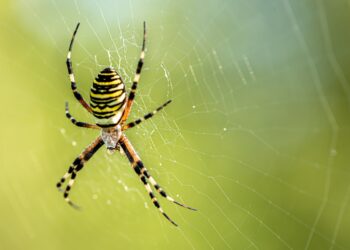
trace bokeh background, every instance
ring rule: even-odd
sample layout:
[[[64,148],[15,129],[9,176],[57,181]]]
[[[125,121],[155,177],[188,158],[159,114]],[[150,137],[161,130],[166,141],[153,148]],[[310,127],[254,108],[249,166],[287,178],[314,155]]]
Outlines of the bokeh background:
[[[1,127],[0,176],[0,248],[5,250],[20,249],[350,249],[350,117],[350,25],[350,5],[348,1],[302,0],[260,1],[256,0],[174,1],[68,1],[2,0],[0,10]],[[148,34],[146,61],[131,118],[137,118],[169,99],[173,99],[173,103],[151,120],[126,132],[146,165],[166,191],[180,201],[197,208],[199,212],[191,212],[159,198],[164,209],[180,226],[176,228],[165,220],[152,205],[146,192],[124,156],[117,154],[110,156],[103,147],[88,163],[79,175],[70,197],[84,209],[76,211],[67,205],[54,186],[76,156],[98,135],[97,131],[74,127],[64,116],[64,101],[69,101],[72,113],[79,120],[93,122],[93,118],[77,103],[72,94],[65,66],[65,59],[70,38],[77,22],[81,24],[73,52],[73,62],[79,89],[87,99],[93,77],[104,67],[114,65],[129,87],[139,55],[143,20],[147,20]]]

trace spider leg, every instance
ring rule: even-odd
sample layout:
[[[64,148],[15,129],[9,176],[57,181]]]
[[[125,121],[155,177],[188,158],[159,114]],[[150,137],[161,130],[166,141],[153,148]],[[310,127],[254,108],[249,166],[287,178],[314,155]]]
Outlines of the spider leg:
[[[159,185],[155,180],[148,172],[146,168],[144,166],[141,160],[135,163],[139,166],[139,167],[141,171],[149,180],[151,184],[161,196],[174,203],[185,208],[195,211],[197,211],[197,209],[191,207],[186,205],[179,202],[178,202],[168,195],[167,194]]]
[[[121,122],[122,123],[127,119],[130,113],[132,104],[133,104],[133,100],[134,100],[137,87],[139,81],[142,68],[144,62],[145,52],[146,31],[146,24],[144,21],[143,25],[144,27],[143,40],[141,52],[136,71],[131,90],[127,99],[127,103],[126,106]]]
[[[166,219],[170,221],[173,225],[178,226],[163,210],[153,192],[152,191],[151,187],[147,181],[145,175],[142,174],[141,171],[137,165],[133,165],[133,168],[134,170],[138,175],[140,179],[143,183],[154,205],[154,206],[158,208],[158,209]]]
[[[65,105],[65,113],[67,118],[75,125],[79,127],[91,128],[96,129],[100,129],[100,127],[94,124],[90,124],[82,122],[76,121],[76,119],[69,113],[69,109],[68,102],[66,102]]]
[[[161,212],[166,218],[174,224],[172,220],[166,215],[160,207],[159,204],[155,198],[148,183],[147,182],[146,178],[148,178],[150,182],[163,197],[176,204],[181,206],[192,210],[197,210],[195,209],[180,203],[176,201],[165,193],[156,182],[153,177],[149,174],[146,168],[144,167],[142,162],[131,144],[124,134],[122,135],[120,139],[119,143],[133,167],[134,171],[139,175],[147,190],[154,204]]]
[[[149,180],[151,184],[161,196],[174,203],[185,208],[196,211],[197,209],[188,206],[179,202],[178,202],[170,196],[166,194],[166,193],[149,173],[145,166],[143,164],[140,158],[137,154],[135,150],[128,139],[123,134],[119,142],[129,160],[133,165],[135,169],[135,165],[141,172],[141,174],[145,176]]]
[[[66,179],[70,177],[70,179],[66,187],[63,195],[66,202],[70,205],[75,208],[80,208],[72,202],[69,198],[69,192],[74,184],[77,173],[78,172],[83,168],[85,163],[91,158],[104,143],[101,137],[100,136],[96,139],[86,148],[84,150],[74,161],[65,174],[56,185],[59,190],[63,191],[61,188],[62,184],[66,181]]]
[[[126,135],[122,135],[119,142],[132,166],[137,175],[139,176],[145,187],[154,205],[161,213],[164,217],[174,225],[177,226],[177,224],[164,212],[156,198],[149,184],[146,179],[145,175],[141,174],[141,170],[134,160],[135,158],[139,158],[128,140],[125,136]]]
[[[156,113],[160,111],[170,103],[171,103],[171,100],[168,100],[167,102],[160,106],[158,108],[151,112],[143,116],[143,117],[136,120],[125,125],[123,125],[122,129],[123,131],[131,128],[135,126],[148,119],[153,117]]]
[[[74,31],[73,35],[71,39],[67,56],[66,63],[70,80],[71,82],[71,86],[73,93],[76,98],[83,106],[88,112],[92,113],[92,109],[91,108],[86,102],[83,98],[81,94],[78,92],[77,88],[73,71],[72,63],[71,58],[72,49],[75,37],[79,27],[80,23],[78,23]]]

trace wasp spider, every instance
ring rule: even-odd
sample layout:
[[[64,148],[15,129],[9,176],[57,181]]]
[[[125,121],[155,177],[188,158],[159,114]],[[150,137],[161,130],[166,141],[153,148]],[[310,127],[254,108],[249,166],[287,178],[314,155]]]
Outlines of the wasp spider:
[[[72,66],[71,55],[73,44],[80,23],[78,23],[73,34],[69,47],[66,63],[73,93],[77,100],[81,103],[83,107],[95,117],[97,122],[95,125],[77,121],[69,112],[68,103],[66,103],[66,116],[74,125],[85,128],[100,129],[101,133],[73,162],[67,171],[57,184],[57,188],[62,191],[65,201],[73,207],[78,208],[69,198],[69,193],[73,185],[79,171],[83,168],[85,163],[94,155],[104,143],[110,153],[116,150],[124,152],[131,164],[133,169],[139,177],[147,191],[154,205],[166,219],[176,226],[178,225],[164,212],[151,189],[150,183],[160,195],[172,202],[183,207],[193,210],[195,209],[178,202],[168,195],[158,184],[145,167],[132,145],[124,133],[124,131],[131,128],[152,117],[170,103],[170,100],[166,102],[155,110],[132,122],[125,123],[130,113],[144,61],[145,52],[146,26],[144,21],[144,28],[142,48],[131,90],[128,97],[121,76],[111,67],[106,68],[100,72],[93,82],[90,94],[90,105],[86,102],[78,91],[76,84]],[[61,189],[62,184],[68,179],[70,179],[65,189]]]

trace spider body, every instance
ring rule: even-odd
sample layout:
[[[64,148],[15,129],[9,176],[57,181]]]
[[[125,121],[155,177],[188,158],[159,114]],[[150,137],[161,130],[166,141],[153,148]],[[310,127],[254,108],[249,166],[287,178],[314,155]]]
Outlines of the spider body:
[[[90,106],[84,99],[77,89],[71,59],[71,53],[75,36],[79,27],[78,23],[72,37],[69,47],[66,63],[73,93],[76,98],[88,112],[92,114],[96,120],[96,124],[91,124],[77,121],[69,112],[68,103],[66,103],[66,116],[75,126],[87,128],[99,129],[101,133],[73,162],[67,171],[56,185],[59,190],[63,192],[63,195],[66,202],[73,207],[78,208],[69,198],[69,194],[79,171],[83,169],[87,161],[105,144],[109,152],[113,152],[117,150],[124,153],[131,164],[134,171],[139,177],[150,197],[154,205],[166,219],[170,221],[173,225],[177,225],[163,210],[153,192],[152,187],[163,197],[172,202],[183,207],[193,210],[195,209],[178,202],[168,195],[164,191],[150,174],[144,165],[130,142],[123,132],[152,117],[170,103],[171,99],[153,111],[132,122],[125,123],[130,113],[142,69],[145,53],[146,27],[144,22],[144,31],[142,47],[139,61],[138,62],[136,72],[129,95],[127,96],[124,83],[120,75],[111,67],[106,68],[100,72],[93,82],[90,93]],[[60,189],[67,179],[70,179],[64,190]]]
[[[116,126],[120,121],[124,112],[126,103],[126,95],[125,86],[120,76],[112,67],[108,67],[101,71],[95,79],[91,88],[90,95],[90,106],[92,110],[92,113],[96,119],[96,124],[102,128],[108,128]]]

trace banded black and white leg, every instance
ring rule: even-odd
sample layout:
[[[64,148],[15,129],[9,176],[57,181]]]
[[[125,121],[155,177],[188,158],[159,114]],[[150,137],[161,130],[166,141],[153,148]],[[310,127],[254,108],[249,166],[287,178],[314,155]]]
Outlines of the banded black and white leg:
[[[156,109],[154,111],[150,112],[142,117],[143,118],[140,118],[123,126],[122,129],[123,131],[128,129],[134,127],[144,121],[151,118],[157,113],[160,111],[170,103],[171,103],[171,100],[168,100],[167,102],[160,106]]]
[[[61,187],[64,182],[69,178],[71,178],[70,179],[64,191],[63,195],[66,202],[70,205],[75,208],[79,207],[73,203],[69,198],[69,193],[75,181],[78,172],[83,168],[85,163],[93,156],[104,143],[101,137],[100,136],[92,142],[74,161],[68,170],[56,185],[59,190],[62,191]]]
[[[196,211],[197,209],[191,207],[181,203],[177,201],[167,194],[160,186],[156,181],[149,173],[148,171],[144,166],[141,160],[135,163],[140,167],[141,173],[145,175],[148,180],[149,178],[149,180],[151,184],[161,196],[174,203],[178,205],[191,210]]]
[[[120,142],[120,144],[132,165],[134,165],[138,167],[143,175],[149,180],[151,184],[156,190],[159,193],[165,198],[174,203],[180,206],[187,208],[191,210],[197,210],[193,208],[179,202],[178,202],[168,195],[166,193],[149,173],[145,166],[143,164],[140,158],[133,147],[129,140],[127,139],[125,135],[122,135]]]
[[[163,197],[176,204],[191,210],[197,210],[186,205],[180,203],[176,201],[171,197],[166,194],[164,190],[160,187],[144,166],[140,158],[137,154],[133,147],[125,135],[122,135],[120,139],[119,143],[125,153],[131,164],[134,170],[138,175],[143,183],[152,200],[153,203],[159,210],[172,224],[177,225],[163,210],[154,195],[147,181],[148,178],[153,187],[154,186],[157,192],[161,194]]]
[[[142,69],[144,62],[145,52],[146,32],[146,24],[144,21],[143,25],[144,27],[143,40],[140,57],[138,62],[136,72],[134,77],[132,86],[128,97],[126,106],[125,111],[121,120],[121,123],[123,123],[128,117],[130,113],[131,109],[135,96],[137,88],[138,82],[139,82]]]
[[[151,187],[147,181],[146,178],[146,176],[142,174],[141,170],[138,166],[137,164],[133,164],[132,166],[134,170],[139,177],[140,179],[143,183],[154,205],[154,206],[158,208],[158,209],[165,218],[170,221],[173,225],[178,226],[163,210],[153,192],[152,191]]]
[[[68,52],[67,57],[66,63],[70,80],[71,82],[71,88],[73,92],[73,93],[76,98],[88,112],[92,113],[92,109],[84,99],[80,93],[78,92],[75,80],[75,78],[73,70],[71,58],[72,50],[73,45],[75,37],[79,27],[80,23],[78,23],[75,29],[70,43]]]
[[[100,129],[100,127],[94,124],[90,124],[82,122],[76,121],[76,119],[70,114],[69,109],[68,102],[66,102],[65,105],[65,113],[67,118],[75,125],[79,127],[91,128],[96,129]]]

